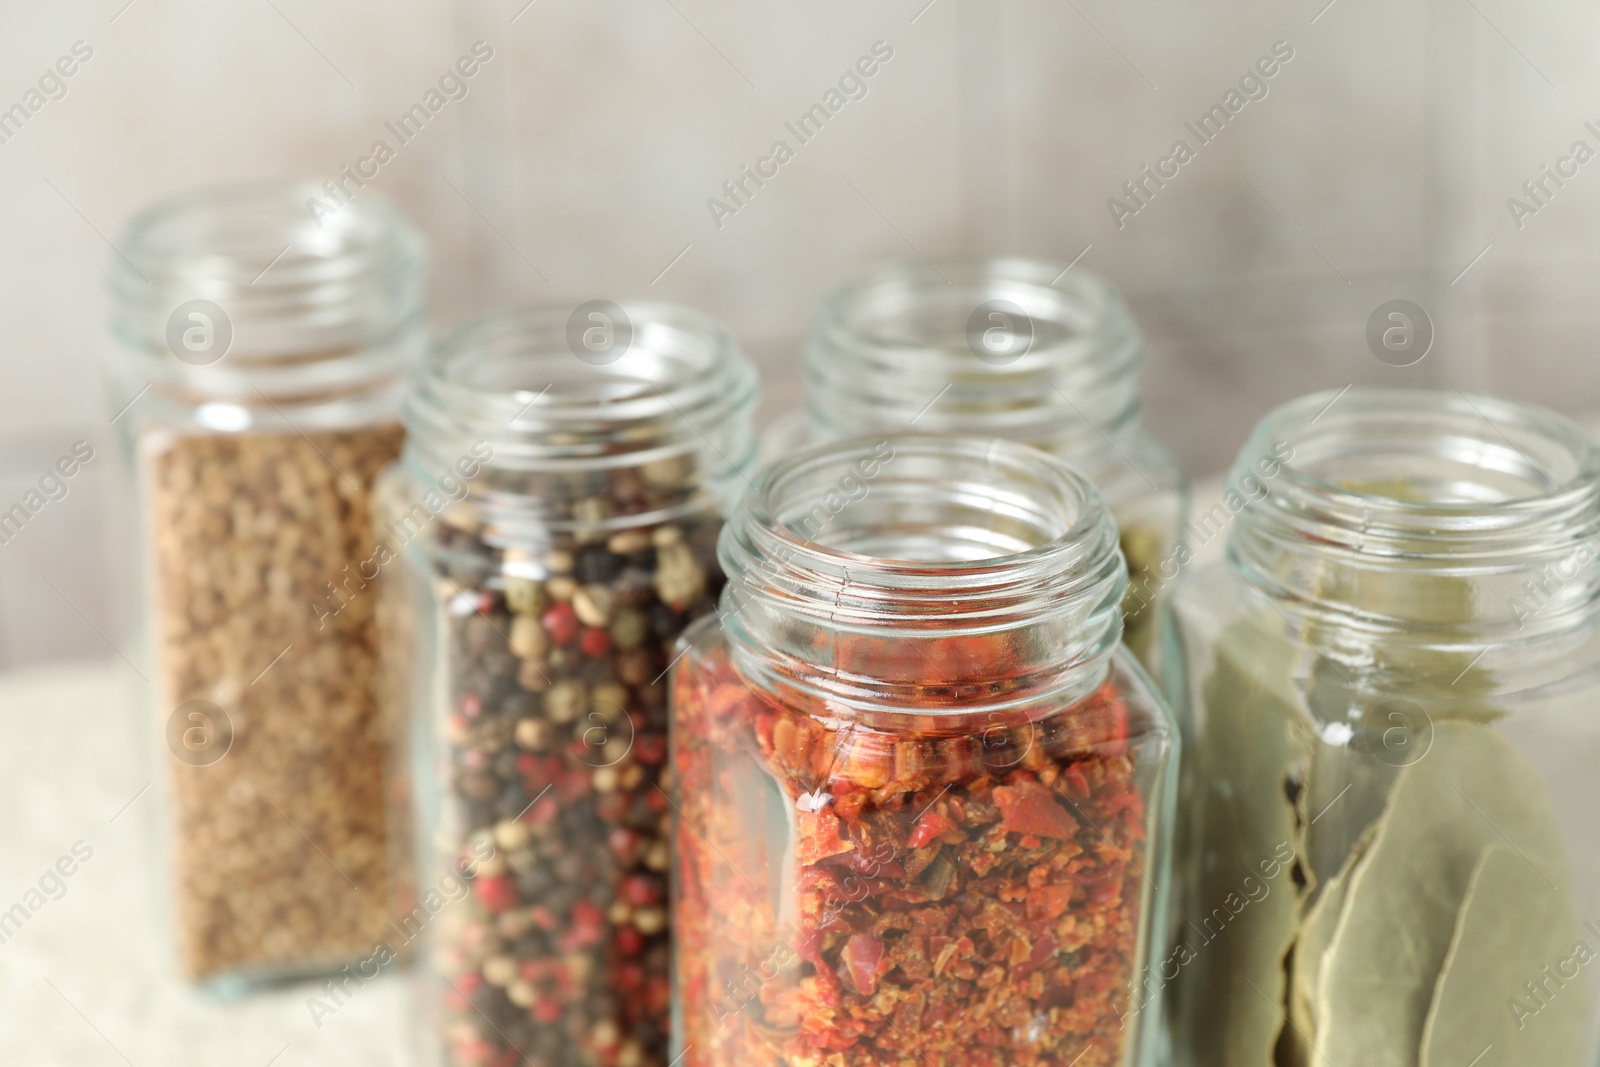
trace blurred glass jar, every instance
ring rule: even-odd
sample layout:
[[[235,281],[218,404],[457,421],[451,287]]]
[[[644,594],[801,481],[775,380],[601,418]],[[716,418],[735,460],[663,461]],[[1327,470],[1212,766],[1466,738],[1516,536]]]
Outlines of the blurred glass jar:
[[[163,829],[172,866],[171,903],[182,972],[223,987],[325,970],[356,957],[382,933],[388,897],[381,723],[377,713],[372,598],[346,594],[348,570],[372,543],[368,493],[376,475],[400,450],[398,406],[406,372],[424,350],[423,251],[420,240],[396,210],[372,192],[317,224],[304,207],[316,188],[260,184],[196,192],[157,204],[131,221],[110,264],[114,338],[108,365],[138,518],[143,627],[157,730],[165,737]]]
[[[798,441],[912,429],[918,432],[1000,437],[1035,445],[1069,460],[1093,480],[1116,519],[1129,572],[1124,639],[1145,664],[1155,666],[1159,593],[1167,582],[1159,573],[1179,542],[1187,508],[1188,483],[1171,455],[1143,428],[1137,376],[1144,357],[1144,342],[1123,300],[1106,281],[1085,271],[1021,258],[942,263],[907,262],[882,266],[844,281],[824,297],[816,311],[803,360],[805,417],[782,424],[773,438],[774,450],[786,450]]]
[[[820,445],[769,466],[724,529],[719,553],[728,577],[718,614],[691,629],[673,675],[676,892],[678,1051],[687,1067],[771,1067],[812,1061],[844,1065],[1072,1063],[1082,1067],[1149,1064],[1157,1015],[1131,989],[1161,921],[1177,736],[1168,713],[1118,640],[1126,573],[1112,521],[1088,481],[1042,451],[992,439],[893,436]]]
[[[1298,399],[1265,418],[1239,456],[1230,487],[1250,499],[1230,534],[1229,563],[1195,573],[1171,601],[1191,687],[1187,738],[1193,737],[1185,935],[1159,973],[1176,984],[1178,1046],[1186,1063],[1235,1067],[1328,1063],[1415,1067],[1473,1063],[1572,1066],[1596,1063],[1600,981],[1587,965],[1600,954],[1600,841],[1593,818],[1600,805],[1600,565],[1600,458],[1576,425],[1534,407],[1456,393],[1354,389]]]
[[[397,710],[410,723],[410,774],[396,779],[398,812],[415,812],[416,863],[399,902],[390,956],[418,943],[426,963],[418,983],[424,1062],[467,1066],[511,1064],[665,1067],[669,1017],[667,795],[660,787],[667,754],[667,675],[672,645],[688,622],[712,610],[723,580],[714,555],[722,508],[754,457],[755,371],[723,328],[695,312],[666,306],[598,304],[497,313],[467,325],[437,343],[406,403],[406,452],[381,483],[387,555],[406,559],[382,584],[382,617]]]

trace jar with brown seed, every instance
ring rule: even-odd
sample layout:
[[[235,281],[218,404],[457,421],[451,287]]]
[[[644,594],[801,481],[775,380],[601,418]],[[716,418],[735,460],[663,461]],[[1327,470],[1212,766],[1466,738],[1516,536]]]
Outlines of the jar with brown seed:
[[[114,346],[107,358],[138,532],[142,642],[159,770],[173,932],[183,975],[222,988],[325,971],[361,961],[383,935],[389,891],[382,726],[377,701],[370,487],[400,448],[398,405],[406,374],[424,350],[423,247],[396,209],[371,192],[319,221],[306,210],[315,187],[258,185],[194,192],[154,205],[131,221],[111,262]]]
[[[513,311],[478,320],[443,340],[418,373],[406,407],[407,445],[379,487],[386,542],[404,560],[382,581],[380,611],[398,715],[409,721],[410,771],[394,792],[402,810],[415,813],[416,862],[396,908],[397,946],[418,951],[422,1062],[460,1067],[666,1067],[669,1026],[666,676],[680,631],[713,609],[722,583],[714,549],[724,502],[742,488],[756,449],[751,416],[757,389],[754,369],[720,326],[696,313],[670,306],[595,304]]]

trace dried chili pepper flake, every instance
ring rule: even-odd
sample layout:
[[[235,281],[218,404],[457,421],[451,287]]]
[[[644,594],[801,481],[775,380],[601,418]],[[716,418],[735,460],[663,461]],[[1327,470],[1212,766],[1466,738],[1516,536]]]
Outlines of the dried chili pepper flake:
[[[917,822],[907,842],[907,847],[913,849],[921,849],[955,828],[954,824],[937,810],[930,808]]]
[[[1027,1067],[1072,1062],[1092,1034],[1105,1035],[1099,1067],[1115,1062],[1124,1042],[1113,1001],[1132,973],[1141,896],[1136,874],[1099,859],[1100,840],[1079,844],[1080,824],[1124,826],[1124,812],[1143,811],[1130,764],[1085,750],[1115,733],[1114,702],[1097,693],[1088,714],[1102,719],[1039,732],[1011,767],[985,766],[980,747],[915,736],[906,756],[877,736],[853,735],[838,710],[753,696],[740,702],[724,691],[739,677],[725,659],[685,672],[696,684],[678,689],[680,727],[674,758],[689,820],[707,836],[679,827],[677,842],[687,871],[720,871],[714,879],[690,878],[678,912],[688,1041],[696,1045],[698,1067],[915,1067],[905,1043],[912,1034],[928,1064]],[[740,968],[756,974],[773,949],[770,885],[779,864],[794,863],[795,925],[782,932],[792,966],[738,1001],[737,1018],[719,1019],[706,993]],[[731,772],[752,762],[779,784],[789,803],[787,853],[764,855],[749,835],[774,816],[760,777]],[[760,888],[729,874],[719,852],[732,857]],[[1134,834],[1107,828],[1121,848],[1137,853]],[[1107,978],[1103,986],[1073,984],[1091,968]],[[806,731],[835,740],[804,751]],[[729,713],[720,718],[707,711],[713,695]],[[1082,887],[1069,873],[1080,868],[1094,884]],[[979,757],[960,764],[948,754],[962,751]]]
[[[872,935],[859,933],[850,937],[841,953],[852,982],[857,990],[865,996],[871,996],[876,991],[881,967],[884,960],[884,945],[881,939]]]
[[[1057,804],[1050,790],[1036,782],[1024,780],[1011,785],[996,786],[993,797],[1002,814],[1002,826],[1006,831],[1057,839],[1070,839],[1075,837],[1079,828],[1076,820]]]
[[[1071,901],[1072,889],[1067,885],[1045,885],[1029,890],[1026,899],[1027,917],[1032,920],[1047,920],[1057,918],[1066,911]]]
[[[815,864],[826,858],[855,849],[855,843],[841,838],[841,820],[829,811],[800,811],[796,812],[797,836],[795,851],[797,862],[803,865]]]

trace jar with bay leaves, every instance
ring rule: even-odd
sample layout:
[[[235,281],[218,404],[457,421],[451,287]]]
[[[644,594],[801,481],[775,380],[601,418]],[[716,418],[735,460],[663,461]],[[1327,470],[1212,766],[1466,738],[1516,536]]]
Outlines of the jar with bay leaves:
[[[1143,978],[1147,989],[1175,983],[1175,1035],[1182,1062],[1200,1067],[1485,1067],[1593,1065],[1600,1045],[1600,827],[1600,718],[1600,457],[1578,426],[1533,406],[1452,392],[1356,389],[1298,399],[1268,416],[1238,457],[1234,488],[1264,454],[1292,455],[1232,529],[1228,564],[1197,572],[1173,597],[1176,631],[1190,685],[1185,721],[1192,760],[1186,771],[1185,925],[1167,960]]]
[[[382,932],[388,896],[388,860],[372,598],[347,579],[372,542],[369,495],[376,474],[400,451],[399,402],[406,374],[425,347],[422,242],[395,209],[373,192],[317,224],[303,206],[316,189],[288,184],[211,189],[154,205],[131,222],[110,265],[115,343],[107,361],[137,517],[146,669],[152,700],[149,734],[159,753],[172,917],[181,969],[188,977],[221,987],[327,970],[358,958]]]
[[[1188,485],[1176,462],[1143,426],[1138,377],[1145,351],[1142,337],[1122,297],[1109,283],[1081,268],[1019,258],[937,263],[909,262],[884,265],[843,281],[823,298],[815,314],[803,360],[805,417],[778,426],[775,437],[817,439],[895,431],[1001,437],[1038,446],[1070,461],[1093,480],[1116,520],[1130,576],[1124,606],[1126,643],[1147,666],[1157,667],[1158,603],[1177,566],[1174,556],[1186,518]]]
[[[415,862],[403,883],[386,947],[391,955],[417,948],[421,1063],[463,1067],[667,1067],[668,1011],[667,672],[679,632],[714,607],[722,582],[714,551],[724,504],[740,488],[754,455],[755,370],[723,328],[696,312],[664,305],[596,303],[491,314],[444,337],[420,369],[405,407],[406,451],[380,485],[387,553],[401,556],[380,581],[380,616],[396,715],[409,723],[410,773],[395,775],[398,816],[415,819]]]
[[[1111,519],[1088,481],[1054,457],[1012,441],[891,435],[824,443],[768,466],[730,518],[718,548],[728,579],[717,614],[689,630],[673,674],[673,766],[676,777],[676,991],[683,1067],[1143,1067],[1153,1062],[1158,1011],[1136,1012],[1128,989],[1161,934],[1177,737],[1170,715],[1119,638],[1126,572]]]

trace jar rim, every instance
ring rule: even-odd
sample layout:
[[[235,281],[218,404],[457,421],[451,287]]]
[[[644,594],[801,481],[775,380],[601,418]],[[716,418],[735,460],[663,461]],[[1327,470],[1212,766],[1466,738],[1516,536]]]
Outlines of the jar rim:
[[[828,442],[808,448],[768,466],[731,515],[718,541],[718,558],[728,579],[718,611],[742,673],[852,706],[891,712],[943,702],[945,714],[1024,703],[1090,689],[1104,677],[1122,632],[1121,601],[1128,579],[1114,523],[1090,480],[1057,456],[1005,439],[917,435],[889,435]],[[1008,651],[1009,663],[988,665],[1006,678],[974,677],[972,686],[952,684],[939,664],[970,672],[971,639]],[[883,654],[841,667],[836,658],[862,642],[882,642]],[[929,697],[930,685],[947,689],[942,697]]]
[[[906,261],[878,264],[843,280],[823,295],[814,316],[803,363],[807,412],[814,426],[841,434],[903,430],[916,422],[923,431],[1003,436],[1055,448],[1101,447],[1104,435],[1115,437],[1137,423],[1140,405],[1136,379],[1144,357],[1143,340],[1120,294],[1108,281],[1084,269],[1011,256],[942,262]]]
[[[468,435],[486,435],[496,447],[496,464],[537,468],[657,448],[664,422],[686,426],[704,438],[753,402],[758,380],[754,368],[723,324],[698,311],[671,304],[630,302],[611,306],[628,317],[631,337],[624,350],[587,362],[566,344],[575,309],[562,305],[528,305],[477,316],[443,335],[418,367],[405,408],[408,430],[422,439],[455,430]],[[723,457],[729,466],[741,466],[745,455]]]
[[[1453,391],[1354,387],[1298,398],[1264,417],[1242,450],[1229,476],[1230,493],[1244,501],[1228,539],[1228,559],[1249,586],[1285,611],[1312,622],[1414,642],[1509,643],[1580,626],[1600,609],[1600,451],[1576,423],[1535,405]]]
[[[769,463],[740,506],[753,530],[772,539],[772,544],[808,557],[812,564],[871,569],[871,573],[889,583],[903,578],[915,586],[925,579],[948,580],[970,575],[979,580],[1037,569],[1068,568],[1078,564],[1084,555],[1104,554],[1106,527],[1112,522],[1092,482],[1068,463],[1039,449],[1004,439],[902,434],[879,437],[859,437],[817,444]],[[795,525],[793,496],[820,472],[847,472],[865,456],[876,455],[886,447],[889,454],[952,463],[983,462],[999,475],[1032,480],[1043,496],[1013,497],[1008,504],[1019,519],[1030,520],[1041,535],[1035,544],[968,558],[917,559],[872,554],[815,540]],[[1001,487],[992,487],[994,503],[1003,501]],[[1031,508],[1033,515],[1022,514],[1021,508]]]
[[[408,433],[402,459],[419,485],[453,477],[464,456],[478,455],[486,472],[473,483],[459,509],[461,521],[483,525],[490,535],[510,543],[540,539],[559,529],[596,530],[650,525],[693,513],[717,511],[744,483],[758,446],[751,419],[758,393],[757,371],[728,331],[710,316],[676,305],[640,302],[606,303],[607,321],[626,330],[610,335],[619,348],[596,353],[571,338],[589,327],[584,305],[527,305],[477,316],[439,338],[415,370],[401,413]],[[580,513],[579,502],[609,479],[650,483],[658,492],[652,511],[620,511],[602,519]]]
[[[1278,497],[1287,504],[1308,508],[1337,523],[1352,518],[1352,509],[1360,510],[1360,522],[1370,527],[1375,514],[1380,523],[1403,527],[1408,536],[1465,532],[1542,523],[1575,507],[1600,504],[1600,452],[1583,428],[1559,414],[1531,404],[1455,391],[1377,387],[1350,387],[1303,396],[1282,405],[1263,418],[1237,456],[1229,486],[1238,492],[1263,456],[1285,441],[1296,454],[1273,479],[1274,485],[1294,490]],[[1384,492],[1333,476],[1338,464],[1365,455],[1381,455],[1398,464],[1426,461],[1451,462],[1457,474],[1455,497],[1442,496],[1438,476],[1421,482],[1404,470]],[[1473,498],[1461,476],[1474,467],[1484,473]],[[1416,497],[1397,495],[1400,483]]]
[[[155,383],[160,404],[174,412],[194,411],[215,400],[263,410],[262,399],[324,414],[369,403],[392,408],[398,381],[417,356],[424,311],[425,243],[397,207],[375,191],[364,191],[328,217],[316,218],[306,204],[324,193],[308,182],[260,182],[215,186],[173,195],[144,208],[127,223],[110,262],[109,285],[113,300],[112,331],[123,344],[114,365],[135,390]],[[192,322],[200,322],[215,350],[183,351],[176,341]],[[259,415],[271,421],[275,413],[264,409]]]
[[[380,193],[370,192],[348,202],[324,220],[313,216],[306,202],[323,198],[325,191],[309,181],[267,182],[213,185],[172,195],[144,207],[127,222],[113,267],[123,266],[141,273],[147,268],[163,279],[255,283],[268,277],[262,270],[271,262],[273,284],[353,274],[370,267],[377,253],[407,257],[386,265],[395,271],[413,267],[421,251],[420,240],[394,203]],[[299,255],[272,262],[284,250],[278,239],[286,236],[303,240]]]

